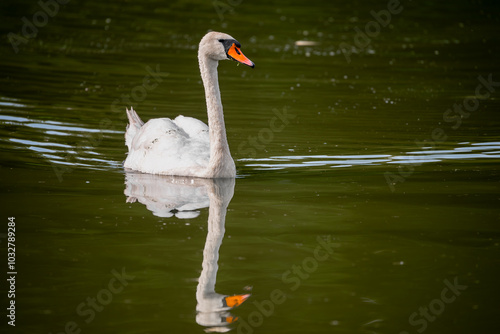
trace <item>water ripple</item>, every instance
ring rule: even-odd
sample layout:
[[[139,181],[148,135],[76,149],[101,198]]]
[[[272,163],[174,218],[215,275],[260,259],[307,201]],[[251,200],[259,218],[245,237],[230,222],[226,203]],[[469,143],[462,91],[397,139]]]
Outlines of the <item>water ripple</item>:
[[[45,160],[52,164],[75,166],[97,169],[102,168],[121,168],[121,162],[105,159],[97,148],[103,145],[103,139],[113,137],[117,134],[121,136],[124,132],[107,129],[98,129],[82,125],[8,115],[0,115],[0,124],[23,127],[24,131],[15,131],[14,137],[2,138],[2,141],[9,143],[16,148],[24,148],[36,153],[36,156]],[[500,142],[490,142],[478,143],[463,142],[456,144],[456,148],[439,150],[432,148],[424,148],[395,155],[385,154],[335,155],[292,155],[274,156],[254,159],[248,158],[237,160],[245,166],[255,170],[278,170],[299,168],[312,169],[320,167],[325,168],[343,168],[355,166],[402,165],[420,165],[424,163],[433,163],[446,161],[489,160],[500,158]],[[17,103],[0,101],[11,106]],[[64,144],[69,142],[73,144]]]
[[[0,115],[0,122],[7,124],[14,124],[22,125],[33,128],[38,128],[46,130],[53,130],[74,132],[107,133],[122,133],[121,131],[117,131],[106,129],[100,129],[86,128],[81,126],[77,126],[73,124],[66,123],[54,121],[46,121],[30,119],[23,117]],[[57,134],[64,135],[69,135],[69,133],[62,132],[58,132]],[[55,131],[45,131],[48,133],[54,134]]]
[[[33,152],[35,157],[40,158],[52,165],[77,166],[94,169],[114,167],[113,168],[121,167],[121,162],[105,159],[99,151],[99,147],[103,148],[103,143],[108,139],[114,137],[117,133],[121,136],[124,132],[107,129],[101,129],[90,127],[80,124],[73,124],[71,123],[9,115],[0,115],[0,124],[6,126],[11,126],[18,127],[13,131],[9,131],[9,135],[5,136],[0,136],[0,142],[8,143],[7,147],[13,147],[17,149],[26,149]],[[5,99],[0,100],[0,106],[16,107],[21,105],[10,101],[6,102]]]
[[[275,170],[291,168],[326,167],[335,168],[356,166],[365,165],[363,166],[390,164],[412,164],[419,165],[424,163],[439,162],[450,160],[469,160],[492,159],[500,159],[500,142],[489,142],[485,143],[459,143],[467,146],[463,146],[452,149],[434,150],[436,149],[424,149],[417,151],[408,152],[398,155],[333,155],[273,156],[268,158],[252,159],[238,159],[247,166],[257,170]]]

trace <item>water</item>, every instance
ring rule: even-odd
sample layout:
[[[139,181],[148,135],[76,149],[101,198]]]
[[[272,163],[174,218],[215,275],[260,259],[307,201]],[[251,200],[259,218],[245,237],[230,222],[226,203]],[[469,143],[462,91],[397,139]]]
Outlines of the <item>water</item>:
[[[493,1],[443,3],[402,1],[400,6],[388,8],[387,2],[367,1],[333,5],[329,2],[277,1],[166,2],[70,1],[38,27],[37,36],[18,42],[16,53],[8,38],[9,31],[23,37],[23,16],[30,22],[42,7],[31,1],[4,1],[0,7],[3,41],[0,48],[0,140],[3,228],[0,245],[5,252],[8,217],[16,217],[16,331],[20,333],[198,333],[231,330],[236,333],[496,333],[500,231],[498,227],[500,138],[499,95],[499,6]],[[144,119],[185,115],[207,120],[196,56],[197,44],[208,28],[226,32],[241,41],[243,51],[256,65],[255,70],[229,62],[220,63],[219,74],[230,148],[238,170],[238,179],[226,181],[196,180],[125,173],[121,165],[126,153],[123,135],[126,124],[124,107],[132,105]],[[222,298],[233,295],[250,296],[238,307],[222,311]],[[2,284],[2,308],[9,304],[6,286]],[[375,25],[372,10],[383,24]],[[371,35],[358,35],[357,28]]]

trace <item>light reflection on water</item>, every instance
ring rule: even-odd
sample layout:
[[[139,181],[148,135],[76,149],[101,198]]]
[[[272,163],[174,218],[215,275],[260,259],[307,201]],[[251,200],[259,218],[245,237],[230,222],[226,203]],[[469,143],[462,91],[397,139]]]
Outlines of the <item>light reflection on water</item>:
[[[113,130],[88,128],[72,124],[55,121],[30,119],[23,117],[17,117],[4,115],[0,115],[0,121],[6,124],[19,125],[23,125],[32,128],[38,128],[43,130],[45,134],[54,135],[58,135],[67,136],[71,135],[78,136],[83,136],[78,132],[87,132],[96,133],[100,132],[105,133],[121,133],[123,132]]]
[[[488,142],[480,143],[460,142],[455,148],[438,150],[431,148],[422,148],[422,150],[405,152],[398,155],[383,154],[341,155],[296,155],[274,156],[263,158],[244,158],[237,160],[245,166],[255,170],[279,170],[301,168],[311,169],[317,167],[343,168],[355,166],[371,166],[387,164],[407,164],[420,165],[426,163],[441,162],[449,160],[465,160],[500,159],[500,142]],[[96,139],[90,140],[89,134],[102,137],[97,144],[106,136],[109,137],[124,133],[116,130],[88,128],[82,125],[53,121],[32,119],[16,116],[0,115],[0,123],[27,127],[43,133],[43,141],[30,140],[21,138],[7,138],[6,140],[21,148],[25,148],[34,152],[52,164],[60,164],[68,166],[81,166],[96,169],[121,168],[121,161],[115,161],[105,158],[98,150],[99,145],[96,145]],[[77,146],[60,143],[62,137],[74,137],[81,138]],[[75,159],[67,159],[68,154],[74,155]]]
[[[76,166],[97,169],[106,169],[120,167],[121,163],[106,158],[99,149],[103,141],[123,132],[109,129],[100,129],[83,125],[57,121],[0,114],[0,124],[17,128],[12,137],[1,137],[0,142],[5,141],[7,147],[13,147],[17,149],[26,149],[33,152],[36,158],[40,158],[44,161],[53,165]],[[5,111],[9,113],[17,109],[9,110],[9,107],[26,109],[28,106],[12,99],[0,98],[0,107],[6,106]]]
[[[467,146],[458,147],[452,150],[427,150],[406,152],[405,155],[318,155],[292,156],[273,156],[268,158],[254,159],[240,159],[247,167],[251,167],[257,170],[275,170],[291,168],[303,168],[321,166],[330,166],[331,168],[348,167],[363,165],[404,164],[414,164],[418,165],[423,163],[438,162],[449,160],[492,159],[500,159],[500,142],[489,142],[487,143],[474,143]]]

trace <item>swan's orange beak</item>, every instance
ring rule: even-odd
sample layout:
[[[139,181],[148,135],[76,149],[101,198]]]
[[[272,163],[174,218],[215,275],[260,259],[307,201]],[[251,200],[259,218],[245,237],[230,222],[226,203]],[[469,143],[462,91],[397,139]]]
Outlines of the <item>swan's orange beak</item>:
[[[238,295],[225,297],[225,301],[227,306],[231,308],[237,307],[237,306],[241,305],[244,301],[250,297],[250,294],[246,294],[242,295]]]
[[[228,324],[231,324],[237,321],[238,319],[238,317],[230,316],[228,317],[226,317],[225,320]]]
[[[234,42],[232,46],[231,46],[227,52],[228,56],[232,59],[240,63],[244,64],[253,68],[255,67],[254,63],[246,57],[236,45]]]

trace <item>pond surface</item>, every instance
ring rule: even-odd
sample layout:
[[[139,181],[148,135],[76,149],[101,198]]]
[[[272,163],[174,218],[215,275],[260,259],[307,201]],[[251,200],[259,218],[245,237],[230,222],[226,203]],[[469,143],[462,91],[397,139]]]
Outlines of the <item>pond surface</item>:
[[[190,333],[234,331],[238,333],[498,333],[500,247],[500,62],[500,8],[495,1],[417,2],[352,1],[347,3],[290,1],[71,1],[43,9],[36,1],[4,1],[0,4],[2,40],[0,48],[0,133],[2,225],[0,244],[7,274],[7,218],[16,217],[16,329],[6,326],[9,333]],[[255,69],[221,61],[219,74],[228,138],[238,175],[236,180],[197,180],[126,173],[121,165],[127,154],[123,136],[126,125],[125,107],[133,106],[144,120],[181,114],[206,121],[205,101],[196,57],[197,43],[209,29],[227,32],[240,41],[243,51],[256,65]],[[2,309],[11,301],[2,282]],[[151,77],[155,84],[143,85]]]

